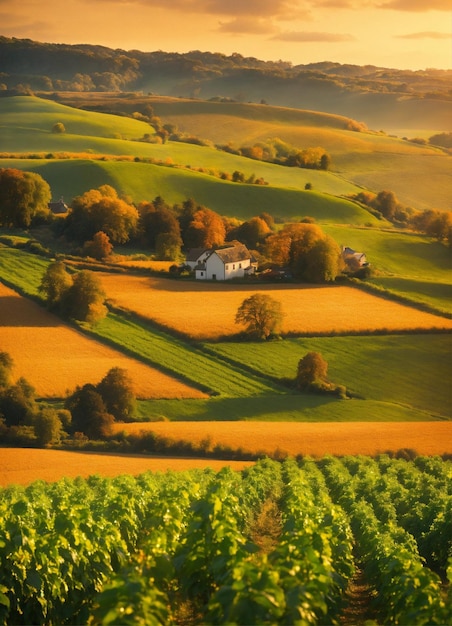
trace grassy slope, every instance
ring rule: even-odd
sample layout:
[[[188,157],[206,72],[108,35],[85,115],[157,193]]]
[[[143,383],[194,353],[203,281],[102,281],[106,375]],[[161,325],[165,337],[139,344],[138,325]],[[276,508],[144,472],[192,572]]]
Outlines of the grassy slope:
[[[320,352],[329,364],[329,378],[336,383],[345,385],[349,391],[363,399],[411,407],[416,411],[425,411],[451,419],[450,387],[444,382],[452,377],[452,361],[450,357],[452,349],[452,335],[421,335],[404,336],[330,337],[319,338],[293,339],[250,346],[245,344],[209,344],[211,349],[235,362],[246,363],[251,369],[278,378],[294,378],[299,359],[310,351]]]
[[[265,211],[283,220],[296,220],[308,215],[315,217],[321,223],[379,224],[378,220],[354,202],[317,192],[266,186],[238,184],[196,172],[142,163],[80,160],[1,160],[0,167],[15,167],[39,173],[51,186],[53,197],[63,196],[67,201],[89,189],[105,184],[113,185],[120,193],[128,194],[134,201],[152,200],[159,194],[169,203],[179,203],[191,197],[221,214],[242,219],[248,219]]]
[[[374,229],[351,228],[327,225],[324,229],[340,244],[349,246],[356,250],[365,251],[369,260],[376,271],[376,275],[370,282],[391,292],[405,296],[414,301],[430,306],[448,314],[452,314],[452,271],[449,248],[424,236],[397,231],[382,231]]]
[[[394,191],[402,203],[420,209],[432,207],[450,209],[452,157],[434,148],[419,145],[382,134],[353,132],[345,129],[346,118],[307,111],[298,111],[282,107],[178,101],[163,99],[152,104],[163,120],[176,124],[183,131],[207,138],[217,143],[231,143],[238,146],[251,144],[271,138],[277,137],[300,148],[320,145],[331,154],[333,162],[332,169],[343,176],[349,181],[376,191],[389,188]],[[407,136],[411,138],[423,135],[422,131],[410,131]],[[434,134],[433,130],[427,136]]]

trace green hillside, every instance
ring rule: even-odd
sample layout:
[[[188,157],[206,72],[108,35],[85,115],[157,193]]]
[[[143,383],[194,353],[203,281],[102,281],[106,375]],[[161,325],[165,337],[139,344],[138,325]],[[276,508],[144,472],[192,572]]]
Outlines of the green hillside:
[[[113,186],[119,193],[128,195],[136,202],[149,201],[160,195],[169,203],[179,203],[191,198],[225,216],[247,219],[266,211],[283,221],[297,220],[309,215],[323,223],[381,224],[374,216],[353,202],[317,192],[266,186],[241,184],[224,181],[212,176],[191,171],[142,163],[108,161],[24,159],[4,160],[0,161],[0,167],[14,167],[38,173],[49,183],[54,197],[62,196],[68,201],[87,190],[105,184]]]
[[[328,375],[334,383],[345,385],[349,391],[361,399],[399,405],[412,408],[413,412],[424,411],[451,419],[450,388],[443,383],[452,376],[452,361],[450,357],[452,349],[452,335],[421,335],[414,336],[352,337],[331,337],[287,340],[280,342],[253,344],[253,351],[245,344],[224,343],[208,345],[216,354],[229,358],[235,363],[247,363],[251,370],[279,378],[294,378],[299,360],[309,351],[319,351],[329,364]],[[355,409],[351,400],[349,408],[351,414]]]
[[[112,155],[152,159],[231,173],[237,170],[263,179],[273,186],[302,190],[308,182],[317,191],[338,196],[353,194],[364,187],[376,192],[386,188],[394,191],[401,202],[418,209],[431,208],[450,209],[452,186],[450,179],[452,157],[432,147],[419,145],[382,134],[346,130],[348,119],[340,116],[261,105],[207,102],[154,98],[148,99],[164,123],[176,124],[180,131],[209,140],[216,144],[231,144],[238,147],[278,138],[299,149],[320,146],[332,156],[331,172],[277,166],[233,155],[216,149],[172,141],[163,145],[135,141],[155,131],[149,124],[124,117],[85,111],[34,97],[0,98],[1,150],[10,153],[78,153]],[[52,125],[59,121],[63,122],[67,132],[63,134],[51,133]],[[143,107],[144,99],[127,104],[131,109]],[[118,108],[124,102],[119,99]]]
[[[325,229],[338,243],[366,253],[367,258],[376,272],[368,282],[380,288],[404,297],[442,312],[452,315],[452,269],[450,251],[446,246],[423,236],[405,232],[336,226],[327,225]]]

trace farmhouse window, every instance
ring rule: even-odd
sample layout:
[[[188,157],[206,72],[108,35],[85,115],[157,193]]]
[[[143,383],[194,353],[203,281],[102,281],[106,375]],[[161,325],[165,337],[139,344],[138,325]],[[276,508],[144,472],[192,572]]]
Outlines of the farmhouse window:
[[[216,280],[217,278],[216,274],[213,274],[212,277],[213,280]]]
[[[233,270],[235,270],[235,264],[233,264]]]
[[[239,269],[243,268],[242,267],[242,263],[239,263]]]

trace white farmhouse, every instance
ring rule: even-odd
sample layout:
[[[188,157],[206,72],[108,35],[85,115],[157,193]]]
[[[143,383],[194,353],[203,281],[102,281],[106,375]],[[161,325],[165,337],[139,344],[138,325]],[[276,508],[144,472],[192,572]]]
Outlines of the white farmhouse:
[[[207,256],[205,253],[199,254],[197,263],[194,267],[195,274],[195,278],[201,280],[228,280],[234,278],[240,278],[255,273],[256,265],[249,250],[242,244],[238,242],[232,242],[216,249],[209,250]],[[190,252],[187,256],[187,264],[193,261]]]

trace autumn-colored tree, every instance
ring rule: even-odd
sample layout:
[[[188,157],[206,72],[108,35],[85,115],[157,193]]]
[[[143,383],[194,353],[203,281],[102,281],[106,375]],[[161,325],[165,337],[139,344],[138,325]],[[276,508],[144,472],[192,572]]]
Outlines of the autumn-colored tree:
[[[326,235],[318,225],[307,222],[291,224],[285,225],[283,229],[271,235],[266,239],[265,254],[272,263],[281,267],[289,267],[296,277],[311,282],[321,282],[334,280],[339,272],[343,269],[340,248],[332,238]]]
[[[51,199],[51,192],[48,183],[38,174],[11,168],[0,168],[0,226],[8,228],[14,227],[23,228],[28,228],[36,218],[49,218],[50,212],[48,205]]]
[[[103,185],[97,189],[93,189],[74,199],[71,206],[71,211],[66,219],[64,232],[68,238],[83,242],[91,240],[97,232],[102,231],[107,234],[112,244],[126,243],[137,230],[138,220],[138,212],[135,206],[118,197],[116,190],[108,185]]]
[[[185,234],[184,243],[187,248],[192,248],[203,247],[210,248],[220,246],[224,244],[226,232],[225,225],[222,217],[215,212],[205,207],[201,207],[195,213],[192,220],[189,225]]]
[[[83,248],[83,251],[85,255],[101,261],[105,261],[111,254],[113,250],[113,245],[111,244],[109,236],[103,231],[99,231],[94,235],[92,240],[86,242]]]
[[[60,261],[55,261],[49,265],[43,276],[39,287],[39,291],[44,293],[48,308],[52,310],[59,308],[66,293],[73,283],[72,277],[67,271],[64,262]]]
[[[303,358],[299,360],[296,378],[296,384],[298,388],[302,390],[307,389],[314,383],[320,383],[325,381],[328,369],[328,363],[323,358],[321,354],[317,352],[308,352]]]
[[[252,336],[262,339],[267,339],[271,334],[276,334],[280,331],[284,314],[283,314],[281,302],[265,294],[255,294],[243,300],[237,311],[235,318],[235,323],[246,325],[246,332]]]
[[[4,390],[0,396],[0,413],[4,418],[7,426],[14,426],[23,424],[31,420],[36,410],[35,395],[35,388],[24,378],[22,377],[17,380],[15,384],[9,386]]]
[[[266,221],[260,217],[254,217],[247,221],[246,221],[228,233],[228,240],[232,240],[236,239],[244,244],[249,248],[254,249],[264,242],[266,238],[271,232],[271,231]]]

